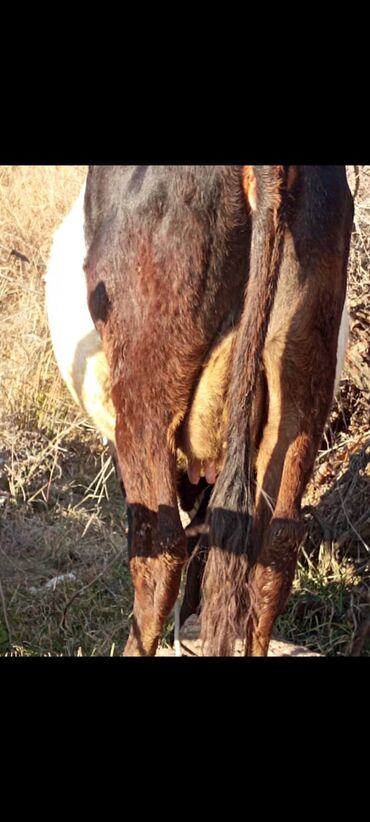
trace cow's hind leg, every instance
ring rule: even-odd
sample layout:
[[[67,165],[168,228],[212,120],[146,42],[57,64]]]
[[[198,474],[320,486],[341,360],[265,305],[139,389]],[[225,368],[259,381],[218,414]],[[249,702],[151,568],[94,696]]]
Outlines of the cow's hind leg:
[[[275,620],[283,608],[290,592],[295,572],[298,549],[303,537],[304,531],[301,515],[301,500],[311,473],[332,399],[335,373],[335,329],[328,340],[313,330],[304,338],[291,331],[286,338],[271,339],[266,346],[265,361],[269,395],[268,417],[257,459],[257,486],[255,528],[256,544],[260,546],[258,556],[249,576],[250,615],[246,649],[248,655],[262,656],[267,654],[271,634]]]

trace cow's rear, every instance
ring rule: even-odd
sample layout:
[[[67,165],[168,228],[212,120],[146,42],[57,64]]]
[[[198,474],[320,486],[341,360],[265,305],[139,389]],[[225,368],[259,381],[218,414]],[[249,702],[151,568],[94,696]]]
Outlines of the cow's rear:
[[[311,472],[333,395],[339,331],[346,289],[346,271],[352,219],[352,202],[343,167],[267,166],[265,167],[90,167],[85,198],[87,258],[85,266],[90,310],[108,359],[116,421],[115,440],[129,507],[129,553],[135,596],[133,623],[126,654],[154,654],[167,617],[175,601],[189,548],[180,519],[176,498],[179,487],[178,450],[182,449],[189,478],[180,470],[182,486],[192,485],[194,499],[208,480],[215,483],[201,548],[209,551],[202,596],[202,629],[206,654],[232,654],[236,636],[246,638],[246,654],[266,654],[273,624],[289,593],[302,533],[301,498]],[[197,562],[191,601],[195,607],[204,564]]]
[[[202,616],[202,632],[207,654],[231,654],[237,636],[246,638],[246,654],[266,655],[274,621],[284,605],[292,584],[299,544],[302,538],[301,499],[310,476],[332,400],[337,366],[338,337],[345,301],[348,255],[354,205],[347,185],[344,166],[255,168],[246,178],[253,201],[254,215],[250,278],[241,322],[238,329],[228,403],[229,419],[225,465],[215,487],[209,509],[210,551],[205,574]],[[254,426],[256,415],[261,425]]]

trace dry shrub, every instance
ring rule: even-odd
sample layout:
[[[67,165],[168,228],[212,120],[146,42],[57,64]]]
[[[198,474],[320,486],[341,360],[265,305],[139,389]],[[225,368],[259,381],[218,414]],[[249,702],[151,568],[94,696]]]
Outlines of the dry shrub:
[[[131,593],[127,567],[124,508],[109,457],[92,427],[72,401],[61,379],[53,356],[44,303],[44,278],[53,234],[77,196],[88,169],[83,166],[0,166],[0,573],[0,652],[20,654],[108,654],[123,647],[127,633]],[[55,587],[47,587],[49,581],[61,576]]]
[[[36,427],[52,429],[54,414],[66,418],[72,407],[57,370],[50,344],[44,305],[44,289],[43,276],[46,270],[52,235],[76,197],[86,173],[86,167],[54,166],[13,166],[0,168],[0,335],[1,343],[0,406],[3,418],[8,415],[20,425],[31,424]]]

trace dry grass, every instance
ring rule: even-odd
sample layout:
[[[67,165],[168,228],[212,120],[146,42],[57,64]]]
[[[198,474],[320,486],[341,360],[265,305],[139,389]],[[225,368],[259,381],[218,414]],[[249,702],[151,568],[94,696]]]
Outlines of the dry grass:
[[[59,376],[52,353],[44,307],[44,276],[53,232],[76,197],[87,169],[73,166],[27,167],[0,167],[0,637],[0,654],[105,655],[121,653],[127,634],[132,595],[127,565],[124,506],[107,454],[93,430],[74,405]],[[280,636],[329,655],[358,653],[370,656],[370,441],[369,418],[370,362],[369,286],[370,282],[370,166],[360,167],[355,223],[350,262],[350,303],[353,321],[351,343],[340,393],[333,410],[305,501],[308,530],[288,607],[277,626]],[[351,186],[355,188],[354,170],[348,167]]]
[[[61,420],[70,417],[71,404],[57,372],[50,344],[44,307],[44,289],[43,276],[46,269],[52,234],[70,207],[78,192],[86,172],[85,167],[0,167],[0,322],[1,348],[0,407],[21,425],[32,425],[35,429],[53,427],[55,413]]]
[[[124,507],[108,455],[89,424],[78,411],[62,382],[53,357],[44,306],[44,276],[53,232],[69,209],[86,174],[86,167],[4,167],[0,168],[0,461],[0,653],[43,654],[108,654],[121,651],[127,635],[131,593],[126,554]],[[55,577],[63,577],[53,588],[45,587]]]

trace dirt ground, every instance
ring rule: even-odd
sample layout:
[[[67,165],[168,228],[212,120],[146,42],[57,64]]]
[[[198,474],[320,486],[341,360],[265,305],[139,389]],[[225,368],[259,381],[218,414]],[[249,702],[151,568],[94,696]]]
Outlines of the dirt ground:
[[[180,632],[180,646],[181,656],[194,657],[202,656],[202,645],[199,636],[200,631],[199,626],[199,621],[195,615],[188,619]],[[301,646],[296,645],[290,642],[273,638],[270,643],[268,657],[290,657],[301,656],[308,657],[321,655]],[[175,656],[175,650],[171,647],[165,647],[162,645],[157,652],[156,656],[162,657]],[[239,657],[244,655],[244,649],[242,641],[237,641],[235,649],[235,657]]]

